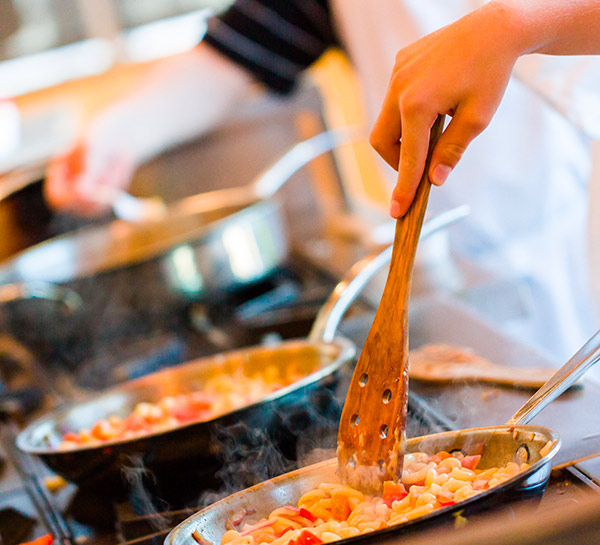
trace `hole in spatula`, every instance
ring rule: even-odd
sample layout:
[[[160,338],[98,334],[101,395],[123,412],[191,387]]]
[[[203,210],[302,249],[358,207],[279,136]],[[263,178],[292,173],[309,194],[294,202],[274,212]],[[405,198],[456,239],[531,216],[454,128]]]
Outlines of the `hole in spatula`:
[[[390,389],[387,389],[383,392],[382,397],[382,402],[385,404],[389,403],[391,399],[392,395],[392,393]]]
[[[379,434],[382,439],[384,439],[387,437],[389,429],[387,425],[383,424],[380,428]]]
[[[357,414],[353,414],[351,418],[351,423],[352,425],[357,426],[359,422],[359,415]]]
[[[363,373],[359,379],[359,385],[362,387],[366,386],[367,383],[369,378],[367,373]]]

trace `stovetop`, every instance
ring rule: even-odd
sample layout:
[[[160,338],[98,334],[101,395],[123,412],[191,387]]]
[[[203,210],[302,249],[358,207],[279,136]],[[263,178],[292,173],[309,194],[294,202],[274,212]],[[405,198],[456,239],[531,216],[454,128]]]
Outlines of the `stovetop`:
[[[0,356],[5,356],[2,368],[7,391],[31,390],[43,396],[39,412],[128,380],[186,361],[245,346],[277,342],[283,339],[306,336],[319,309],[335,285],[335,280],[291,258],[287,265],[263,282],[243,291],[224,296],[217,305],[193,303],[179,316],[153,324],[141,323],[126,332],[107,339],[105,332],[99,330],[96,337],[83,339],[89,351],[81,358],[77,347],[66,353],[58,351],[49,354],[41,347],[26,345],[27,339],[0,338]],[[191,500],[182,498],[173,483],[157,482],[147,476],[142,466],[137,474],[134,467],[128,471],[126,485],[115,496],[94,490],[84,490],[62,482],[37,460],[23,454],[13,445],[19,427],[13,417],[2,422],[2,466],[0,470],[0,533],[3,545],[13,545],[50,531],[64,543],[76,542],[105,543],[127,542],[146,533],[160,531],[191,513],[200,504],[233,489],[203,490],[199,479],[197,498]],[[265,444],[268,437],[255,437],[255,445],[245,446],[244,458],[253,457],[253,464],[267,466],[260,476],[269,477],[296,464]],[[233,456],[225,462],[225,473],[234,474],[242,456]],[[334,429],[341,407],[339,400],[331,410],[329,426]],[[138,521],[140,515],[176,510],[176,514],[161,515]],[[322,446],[333,447],[336,434],[324,437]],[[93,309],[102,314],[105,309]],[[35,402],[41,396],[32,395]]]
[[[235,294],[216,305],[193,304],[185,314],[152,332],[142,330],[118,337],[111,343],[103,339],[90,343],[95,349],[80,360],[55,358],[41,366],[35,354],[21,351],[14,354],[13,367],[25,361],[27,369],[23,376],[14,371],[5,386],[23,385],[29,373],[46,394],[44,408],[185,361],[239,347],[306,335],[318,310],[336,282],[322,271],[297,258],[268,281],[246,292]],[[50,532],[61,545],[71,545],[75,543],[139,545],[160,544],[170,529],[201,507],[236,489],[231,483],[216,490],[203,490],[199,484],[197,497],[181,499],[176,488],[148,478],[142,465],[127,472],[127,485],[116,494],[84,489],[62,482],[37,460],[18,451],[13,444],[19,425],[12,417],[0,423],[0,452],[3,462],[0,468],[0,533],[3,545],[14,545]],[[570,466],[554,473],[544,494],[529,498],[508,498],[493,510],[498,516],[517,521],[535,508],[542,514],[565,502],[578,502],[598,493],[598,486],[577,469]],[[421,397],[418,387],[409,396],[408,436],[417,436],[460,427],[458,423],[445,416],[427,392]],[[298,461],[284,457],[275,448],[267,448],[263,437],[258,437],[253,449],[244,451],[242,458],[264,467],[263,478],[296,468]],[[360,346],[372,318],[372,309],[368,304],[359,302],[351,310],[347,328],[342,332]],[[334,456],[336,416],[340,414],[333,409],[333,420],[319,439],[316,450],[301,453],[300,464],[316,461]],[[347,371],[335,392],[336,409],[340,410],[350,376]],[[233,457],[226,463],[226,471],[233,474],[245,469],[236,465],[241,459]],[[19,346],[7,341],[4,352]],[[417,327],[414,336],[421,335]]]

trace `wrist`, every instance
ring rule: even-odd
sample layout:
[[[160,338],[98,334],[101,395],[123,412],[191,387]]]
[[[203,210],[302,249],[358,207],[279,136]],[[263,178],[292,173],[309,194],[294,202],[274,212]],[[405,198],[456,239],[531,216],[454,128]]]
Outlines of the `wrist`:
[[[490,24],[498,30],[498,36],[502,43],[516,59],[523,55],[535,52],[543,47],[544,41],[542,30],[538,23],[538,18],[531,4],[526,4],[519,0],[492,0],[481,8]]]

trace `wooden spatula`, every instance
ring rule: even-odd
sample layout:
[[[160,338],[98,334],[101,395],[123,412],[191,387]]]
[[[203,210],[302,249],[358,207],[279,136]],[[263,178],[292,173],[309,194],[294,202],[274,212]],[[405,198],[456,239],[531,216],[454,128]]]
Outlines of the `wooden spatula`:
[[[413,202],[407,214],[397,222],[391,262],[386,285],[372,325],[355,369],[343,410],[338,435],[338,460],[340,476],[343,482],[366,491],[376,491],[381,488],[384,480],[396,480],[401,476],[403,461],[406,421],[408,376],[408,309],[412,272],[417,245],[430,190],[428,171],[432,151],[442,132],[444,117],[439,115],[431,130],[429,148],[424,171]]]
[[[556,369],[552,368],[532,367],[520,367],[496,364],[480,356],[471,350],[456,346],[438,344],[436,345],[426,345],[410,352],[409,375],[411,379],[434,383],[458,383],[469,382],[486,383],[521,388],[530,388],[539,389],[555,374]]]

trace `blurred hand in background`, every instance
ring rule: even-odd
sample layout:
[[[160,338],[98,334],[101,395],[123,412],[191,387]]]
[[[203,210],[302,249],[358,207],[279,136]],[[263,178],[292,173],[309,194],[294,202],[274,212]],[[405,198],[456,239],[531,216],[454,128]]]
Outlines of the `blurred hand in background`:
[[[106,212],[120,192],[128,189],[135,170],[144,161],[174,146],[198,137],[220,123],[235,106],[253,80],[248,73],[203,43],[193,50],[165,60],[152,69],[139,86],[118,101],[96,115],[89,125],[83,128],[82,133],[71,150],[51,161],[47,170],[44,192],[49,205],[55,209],[90,216]]]

